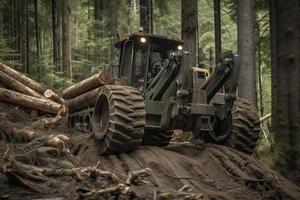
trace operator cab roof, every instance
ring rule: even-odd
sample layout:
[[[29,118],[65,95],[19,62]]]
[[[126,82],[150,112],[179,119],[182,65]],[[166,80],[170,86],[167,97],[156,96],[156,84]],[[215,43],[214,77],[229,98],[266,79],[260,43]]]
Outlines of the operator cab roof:
[[[162,45],[170,46],[177,45],[182,45],[184,44],[183,41],[179,40],[171,39],[164,36],[152,34],[141,32],[136,32],[121,40],[115,43],[115,47],[119,49],[121,48],[126,41],[130,40],[137,41],[135,40],[140,40],[140,38],[144,37],[152,42],[154,42],[158,43]]]

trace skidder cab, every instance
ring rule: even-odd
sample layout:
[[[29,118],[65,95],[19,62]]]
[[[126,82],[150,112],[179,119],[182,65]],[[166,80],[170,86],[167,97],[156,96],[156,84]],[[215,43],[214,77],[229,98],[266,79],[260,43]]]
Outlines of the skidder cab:
[[[120,50],[118,77],[126,86],[108,85],[102,87],[98,98],[93,109],[93,118],[92,123],[93,133],[100,145],[101,152],[127,152],[135,149],[140,145],[167,146],[170,142],[174,130],[192,131],[195,138],[201,137],[205,141],[224,144],[251,154],[256,145],[260,128],[258,116],[255,107],[243,100],[236,100],[236,93],[240,68],[238,56],[231,54],[225,55],[208,78],[206,71],[191,65],[189,54],[185,49],[183,42],[156,35],[138,32],[116,43],[116,47]],[[225,93],[217,93],[224,87]]]

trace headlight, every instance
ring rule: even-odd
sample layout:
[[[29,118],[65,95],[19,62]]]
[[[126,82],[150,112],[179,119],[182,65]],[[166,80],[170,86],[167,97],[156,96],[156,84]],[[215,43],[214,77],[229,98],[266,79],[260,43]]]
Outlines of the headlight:
[[[142,37],[141,39],[140,37],[140,41],[143,43],[146,43],[146,38]]]
[[[178,47],[179,52],[180,51],[184,48],[180,45]]]

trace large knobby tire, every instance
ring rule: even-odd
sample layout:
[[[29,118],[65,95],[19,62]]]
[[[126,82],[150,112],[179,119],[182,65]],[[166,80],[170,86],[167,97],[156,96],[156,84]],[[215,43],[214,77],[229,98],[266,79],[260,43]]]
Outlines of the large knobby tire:
[[[99,144],[100,153],[118,153],[131,151],[137,148],[141,144],[144,133],[145,121],[145,107],[144,100],[141,93],[133,87],[125,86],[107,85],[109,86],[104,86],[100,89],[99,96],[95,105],[93,120],[93,132],[96,140]]]
[[[142,145],[149,146],[153,146],[164,147],[168,146],[172,138],[173,132],[174,131],[159,131],[149,130],[145,130],[145,133],[143,138]]]
[[[259,117],[257,113],[257,109],[248,101],[241,99],[239,99],[235,102],[232,114],[232,120],[233,118],[231,132],[229,136],[224,143],[225,145],[233,148],[248,154],[252,154],[257,144],[257,141],[259,137],[260,130],[260,126]]]

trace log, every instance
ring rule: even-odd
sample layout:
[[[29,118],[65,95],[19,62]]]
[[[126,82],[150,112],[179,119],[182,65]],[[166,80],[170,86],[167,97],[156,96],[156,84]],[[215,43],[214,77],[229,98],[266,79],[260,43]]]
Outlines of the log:
[[[113,85],[115,85],[124,86],[124,83],[119,79],[113,79],[112,84]]]
[[[89,106],[94,106],[94,104],[95,104],[99,94],[99,88],[96,88],[96,89],[89,91],[74,98],[68,100],[67,103],[68,107],[71,112],[76,111]]]
[[[25,85],[13,78],[0,71],[0,78],[1,80],[7,87],[12,88],[21,93],[26,94],[31,96],[36,97],[43,99],[47,99],[44,96],[38,93]]]
[[[16,92],[6,89],[0,88],[0,100],[7,102],[12,103],[30,108],[49,113],[54,114],[58,114],[56,113],[61,112],[62,115],[66,115],[67,111],[66,105],[62,105],[49,100],[42,99],[30,96]]]
[[[5,121],[0,121],[0,129],[1,133],[4,133],[7,137],[8,138],[17,139],[15,140],[20,141],[29,142],[26,146],[30,146],[30,142],[43,144],[46,146],[54,147],[62,150],[69,141],[69,139],[66,135],[60,134],[49,134],[49,132],[45,132],[38,130],[29,129],[28,127],[22,128],[20,128],[19,124]]]
[[[44,93],[48,88],[45,86],[33,80],[21,73],[17,71],[2,63],[0,63],[0,70],[12,79],[14,79],[20,82],[28,87],[33,90],[42,95],[44,95]],[[57,99],[54,97],[50,99],[56,102],[59,102],[59,99]]]
[[[0,88],[6,88],[6,87],[3,82],[2,83],[0,78]]]
[[[110,74],[107,71],[103,71],[90,77],[68,88],[63,91],[63,98],[66,99],[70,99],[75,97],[79,95],[92,90],[99,87],[104,85],[108,85],[112,83],[112,78]]]
[[[44,93],[44,97],[48,98],[49,99],[55,99],[56,101],[57,102],[61,104],[66,104],[65,100],[59,95],[56,93],[52,91],[54,90],[47,89]]]

